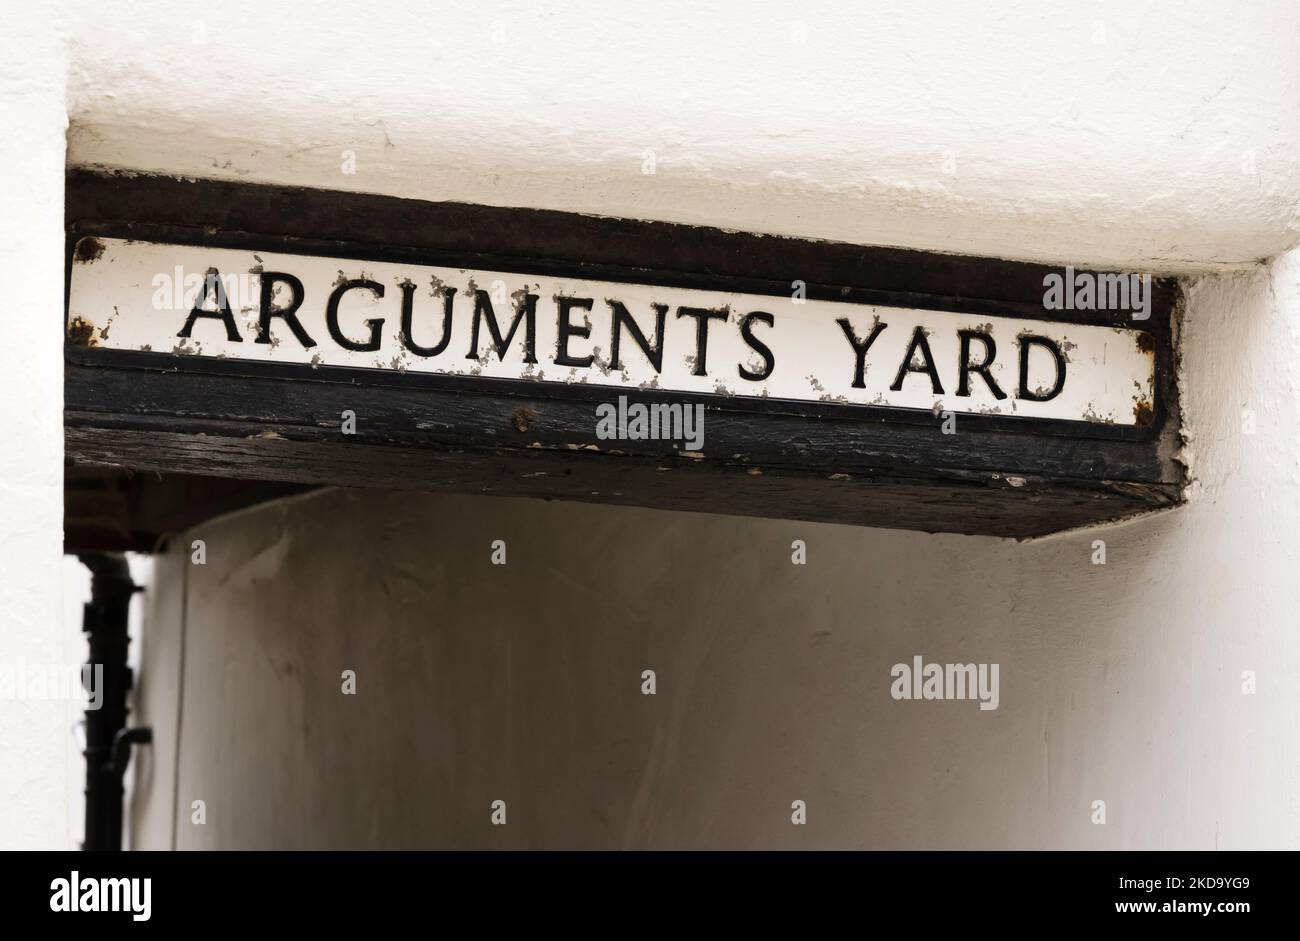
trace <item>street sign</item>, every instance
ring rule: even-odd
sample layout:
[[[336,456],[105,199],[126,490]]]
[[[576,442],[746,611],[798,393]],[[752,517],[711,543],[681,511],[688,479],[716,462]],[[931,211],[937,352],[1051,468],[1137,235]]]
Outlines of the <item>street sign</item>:
[[[149,354],[160,363],[198,358],[287,366],[502,380],[538,385],[581,385],[702,396],[1138,427],[1150,424],[1157,393],[1154,341],[1141,324],[1118,326],[807,298],[798,283],[780,296],[481,269],[88,237],[74,251],[69,302],[69,338],[78,346]]]
[[[1174,344],[1180,288],[1151,274],[928,253],[543,210],[436,203],[368,194],[88,171],[70,172],[67,191],[65,445],[85,539],[97,545],[148,545],[160,530],[240,503],[318,485],[493,494],[920,530],[1028,537],[1176,506],[1185,488]],[[127,483],[111,507],[88,501],[110,471]]]

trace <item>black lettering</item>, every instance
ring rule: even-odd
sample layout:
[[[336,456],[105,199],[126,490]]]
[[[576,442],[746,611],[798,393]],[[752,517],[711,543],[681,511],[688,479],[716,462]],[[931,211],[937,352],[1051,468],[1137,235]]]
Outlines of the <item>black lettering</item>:
[[[887,325],[877,319],[874,324],[872,331],[865,341],[858,339],[850,322],[847,318],[841,318],[836,321],[841,327],[856,354],[856,362],[854,378],[852,388],[864,388],[865,358],[870,347]]]
[[[270,321],[274,318],[283,319],[299,342],[305,348],[312,348],[316,343],[305,331],[298,320],[296,314],[304,299],[304,289],[301,281],[291,274],[279,272],[263,272],[260,277],[260,307],[258,333],[255,343],[268,344],[272,342],[269,331]],[[277,281],[286,285],[289,289],[292,296],[290,303],[286,307],[277,309],[272,307],[273,295],[273,285]]]
[[[635,342],[658,373],[662,372],[663,346],[665,334],[665,325],[668,305],[655,303],[651,305],[656,314],[655,343],[651,345],[631,315],[622,303],[614,300],[608,300],[613,312],[611,350],[611,369],[623,369],[620,354],[620,339],[622,330],[625,326]]]
[[[696,376],[707,376],[706,362],[707,358],[708,327],[710,320],[716,320],[725,321],[729,313],[729,308],[711,309],[684,307],[679,307],[676,316],[680,318],[686,316],[695,318],[697,322],[696,355],[692,374]]]
[[[590,311],[593,305],[592,299],[559,296],[555,298],[558,307],[556,365],[582,368],[591,367],[595,357],[592,353],[584,357],[573,357],[568,354],[568,341],[573,335],[586,339],[590,337],[591,328],[589,323],[583,326],[576,326],[570,320],[570,314],[573,307]]]
[[[503,358],[521,323],[525,321],[525,364],[535,364],[535,316],[537,295],[526,293],[518,306],[508,334],[503,338],[497,323],[489,295],[486,291],[476,290],[475,295],[475,304],[470,351],[465,358],[479,360],[479,328],[484,314],[498,358]]]
[[[937,395],[944,393],[933,359],[924,328],[917,325],[906,351],[894,382],[890,387],[892,391],[900,391],[904,380],[909,372],[928,373],[932,384],[932,392]],[[925,362],[919,366],[913,366],[912,361],[914,355],[919,349]]]
[[[383,298],[385,289],[383,284],[367,279],[351,279],[337,285],[328,298],[326,308],[326,322],[328,331],[336,343],[345,349],[358,352],[372,352],[380,349],[383,319],[368,319],[364,321],[370,332],[368,342],[359,342],[352,340],[343,334],[338,321],[340,300],[346,292],[355,288],[363,288],[369,290],[379,298]]]
[[[1019,366],[1020,386],[1017,398],[1033,401],[1044,402],[1053,399],[1062,391],[1066,376],[1066,364],[1063,354],[1055,341],[1039,335],[1023,334],[1019,337]],[[1044,394],[1028,388],[1029,350],[1031,346],[1039,346],[1046,349],[1052,354],[1056,369],[1055,383],[1051,390]]]
[[[1007,395],[999,387],[990,372],[990,367],[996,355],[996,344],[992,336],[983,332],[963,329],[959,330],[960,344],[960,375],[956,396],[969,396],[969,374],[975,373],[981,376],[997,400],[1005,399]],[[979,364],[971,363],[970,346],[972,340],[979,340],[984,348],[984,356]]]
[[[209,270],[205,278],[202,290],[177,337],[190,338],[196,321],[200,317],[220,320],[224,323],[228,340],[232,342],[242,342],[219,272],[215,268]],[[218,310],[210,311],[201,309],[212,289],[216,292]]]
[[[742,378],[751,381],[761,381],[770,376],[774,368],[774,356],[771,350],[765,343],[754,336],[752,324],[755,320],[770,327],[774,327],[774,318],[772,314],[761,311],[755,311],[746,315],[741,321],[740,330],[742,337],[749,346],[763,358],[764,365],[761,371],[756,372],[749,370],[745,365],[740,365],[739,373]]]
[[[408,281],[400,285],[403,293],[401,315],[401,329],[400,338],[404,347],[416,355],[423,357],[432,357],[440,354],[447,348],[451,337],[453,300],[457,290],[454,286],[442,288],[444,308],[442,337],[435,347],[425,347],[416,343],[413,337],[413,302],[416,285]]]

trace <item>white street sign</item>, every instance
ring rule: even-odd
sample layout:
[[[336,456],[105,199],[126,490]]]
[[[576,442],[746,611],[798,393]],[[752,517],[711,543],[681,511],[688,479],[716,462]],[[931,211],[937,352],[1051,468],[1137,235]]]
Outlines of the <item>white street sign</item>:
[[[151,353],[162,363],[180,356],[550,383],[582,383],[606,387],[1089,422],[1129,426],[1148,423],[1156,394],[1152,337],[1138,329],[776,296],[479,270],[99,238],[93,249],[74,252],[69,305],[69,337],[81,346]]]

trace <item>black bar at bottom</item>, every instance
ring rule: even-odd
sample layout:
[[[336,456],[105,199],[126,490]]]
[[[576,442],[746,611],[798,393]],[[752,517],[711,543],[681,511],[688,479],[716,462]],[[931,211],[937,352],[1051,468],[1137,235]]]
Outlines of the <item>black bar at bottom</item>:
[[[669,931],[720,921],[732,931],[741,926],[782,927],[911,925],[926,932],[937,925],[955,924],[983,932],[1004,925],[1064,926],[1102,918],[1148,925],[1206,923],[1230,928],[1262,915],[1272,921],[1290,912],[1295,857],[1281,852],[1051,852],[693,853],[341,852],[331,853],[0,853],[0,898],[9,926],[41,921],[53,927],[77,918],[82,926],[240,927],[347,928],[401,927],[433,911],[447,918],[446,927],[521,924],[534,928],[588,923],[614,933],[641,928]],[[117,900],[117,912],[70,911],[74,871],[79,909]]]

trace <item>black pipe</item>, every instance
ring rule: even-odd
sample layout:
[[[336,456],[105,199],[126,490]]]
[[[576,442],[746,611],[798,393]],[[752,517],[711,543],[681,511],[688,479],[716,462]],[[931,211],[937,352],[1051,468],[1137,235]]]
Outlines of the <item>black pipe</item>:
[[[85,850],[121,850],[124,790],[123,777],[131,743],[150,741],[149,729],[126,730],[127,696],[133,684],[132,672],[127,664],[128,636],[128,615],[131,596],[140,588],[133,583],[125,557],[114,553],[82,553],[79,558],[92,572],[91,600],[84,605],[83,628],[88,637],[89,657],[83,676],[88,691],[94,693],[85,714],[86,727]]]

